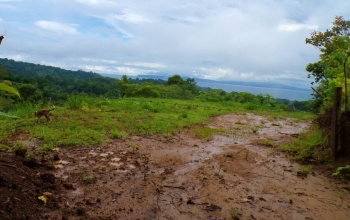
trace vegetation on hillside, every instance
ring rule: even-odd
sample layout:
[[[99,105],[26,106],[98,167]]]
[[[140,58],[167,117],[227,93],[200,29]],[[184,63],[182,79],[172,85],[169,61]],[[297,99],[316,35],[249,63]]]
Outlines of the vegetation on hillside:
[[[250,103],[251,109],[262,108],[265,106],[270,106],[292,111],[298,110],[309,111],[309,101],[294,101],[283,99],[275,99],[267,94],[261,94],[255,95],[245,92],[226,92],[220,89],[201,88],[197,86],[195,80],[191,78],[184,79],[180,76],[176,74],[170,77],[166,81],[155,79],[133,79],[129,78],[124,74],[121,79],[115,79],[101,76],[95,73],[89,72],[64,70],[60,68],[33,64],[5,59],[0,59],[0,81],[11,82],[14,88],[18,90],[21,95],[21,100],[13,96],[2,93],[2,101],[0,105],[0,111],[9,111],[17,102],[44,103],[54,103],[58,104],[66,101],[68,96],[74,94],[83,94],[94,97],[119,98],[144,97],[149,98],[160,98],[190,100],[193,99],[214,102],[227,102]]]

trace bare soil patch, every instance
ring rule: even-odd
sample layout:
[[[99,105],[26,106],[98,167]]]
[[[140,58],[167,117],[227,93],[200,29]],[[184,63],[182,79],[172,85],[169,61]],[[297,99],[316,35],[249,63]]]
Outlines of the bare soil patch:
[[[308,127],[308,123],[287,119],[270,119],[266,117],[250,114],[230,114],[213,118],[208,125],[226,131],[210,140],[204,142],[198,139],[189,131],[182,132],[171,138],[161,137],[133,137],[127,141],[109,140],[104,146],[100,146],[71,149],[57,149],[51,154],[35,160],[34,166],[28,166],[28,160],[20,155],[4,154],[0,159],[0,219],[350,219],[350,199],[348,191],[341,189],[342,183],[331,178],[328,170],[316,168],[305,178],[297,177],[297,171],[301,165],[290,161],[287,156],[276,149],[280,145],[288,142]],[[43,196],[47,199],[46,204],[37,197]]]

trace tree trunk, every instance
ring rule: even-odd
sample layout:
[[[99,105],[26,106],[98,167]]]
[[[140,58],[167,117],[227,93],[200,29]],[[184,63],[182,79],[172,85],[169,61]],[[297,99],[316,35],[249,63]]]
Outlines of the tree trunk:
[[[333,108],[332,114],[331,131],[330,140],[329,142],[331,150],[331,158],[334,162],[336,155],[336,154],[339,150],[340,146],[340,140],[339,129],[340,125],[341,109],[341,102],[342,88],[340,87],[335,87],[334,89]]]
[[[350,55],[350,54],[348,54],[344,62],[344,84],[345,88],[344,89],[345,95],[344,99],[345,97],[344,105],[345,103],[345,112],[348,112],[348,100],[347,85],[347,75],[346,68],[347,68],[346,64],[348,59]]]

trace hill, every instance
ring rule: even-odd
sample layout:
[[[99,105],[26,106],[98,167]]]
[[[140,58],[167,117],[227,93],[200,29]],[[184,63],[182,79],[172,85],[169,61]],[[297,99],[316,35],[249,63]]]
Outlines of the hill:
[[[58,67],[54,67],[45,65],[29,63],[28,62],[16,61],[9,59],[4,58],[0,58],[0,65],[1,65],[12,74],[16,76],[27,77],[43,77],[52,76],[62,78],[88,79],[97,78],[105,78],[100,75],[96,73],[79,70],[78,71],[66,70]]]
[[[112,98],[116,98],[126,94],[129,97],[152,97],[167,98],[190,99],[197,97],[201,99],[215,101],[226,101],[230,100],[240,102],[249,102],[258,98],[253,95],[270,94],[271,97],[277,98],[277,102],[295,106],[290,100],[309,100],[309,91],[291,87],[287,87],[274,83],[241,82],[231,81],[226,82],[195,78],[193,84],[188,84],[186,80],[189,77],[184,77],[184,85],[173,85],[168,87],[164,87],[168,79],[168,75],[141,75],[128,78],[128,85],[116,84],[116,78],[121,79],[121,75],[101,74],[79,70],[75,71],[62,69],[62,68],[5,59],[0,59],[0,80],[10,80],[19,91],[23,100],[32,102],[52,100],[56,102],[66,100],[68,95],[75,94],[85,94],[91,96],[102,96]],[[249,96],[239,94],[240,92],[254,94]],[[11,105],[7,104],[8,107],[0,106],[0,109],[7,109]],[[199,91],[206,92],[201,94]]]

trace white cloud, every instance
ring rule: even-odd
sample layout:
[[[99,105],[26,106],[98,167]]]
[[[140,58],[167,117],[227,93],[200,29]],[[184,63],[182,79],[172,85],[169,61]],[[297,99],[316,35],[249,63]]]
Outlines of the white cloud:
[[[125,74],[129,76],[135,76],[146,73],[154,72],[158,72],[159,71],[140,68],[123,66],[113,66],[95,65],[83,65],[78,68],[86,71],[90,71],[99,73],[110,74]]]
[[[104,0],[63,0],[45,1],[39,0],[15,2],[0,0],[0,14],[2,19],[0,31],[7,29],[9,35],[1,49],[1,57],[16,57],[25,61],[37,63],[51,63],[57,66],[107,73],[134,75],[147,73],[153,71],[162,74],[178,74],[191,77],[195,76],[210,79],[245,81],[283,81],[287,83],[291,80],[295,82],[307,81],[305,67],[309,62],[317,62],[319,53],[314,47],[305,44],[305,38],[309,37],[309,32],[313,30],[323,31],[332,26],[335,15],[343,15],[346,20],[350,20],[350,1],[338,0],[330,1],[317,1],[287,0],[283,1],[269,0],[219,0],[196,0],[150,1],[130,0],[126,1]],[[64,37],[53,35],[57,33],[64,35]]]
[[[103,73],[103,72],[105,73],[109,73],[110,71],[110,69],[105,66],[99,65],[86,65],[81,67],[83,68],[81,69],[88,71]]]
[[[156,68],[154,69],[165,68],[166,66],[166,65],[158,63],[144,62],[127,62],[123,64],[133,66],[135,66],[149,68]]]
[[[64,35],[66,34],[71,35],[75,35],[79,34],[79,33],[74,26],[73,28],[72,25],[65,24],[57,22],[41,20],[42,21],[39,21],[35,22],[35,25],[42,29],[57,33]]]
[[[319,27],[316,25],[299,24],[280,24],[282,25],[278,25],[277,28],[278,31],[282,31],[293,32],[298,31],[303,29],[310,30],[317,30]]]
[[[9,2],[19,2],[23,0],[0,0],[0,2],[6,2],[4,3]]]
[[[202,77],[206,79],[210,79],[212,80],[219,79],[225,76],[230,75],[236,75],[231,69],[215,68],[200,68],[200,71],[204,73],[204,75]]]
[[[82,4],[93,5],[106,4],[113,3],[113,1],[111,0],[74,0],[77,2]]]
[[[28,59],[29,58],[25,55],[21,54],[17,54],[13,55],[10,55],[5,57],[1,56],[3,58],[4,58],[20,61],[24,61]]]
[[[143,15],[134,13],[127,10],[122,13],[118,14],[110,15],[110,19],[113,20],[125,22],[133,24],[139,24],[151,22],[151,20]]]
[[[118,62],[114,60],[102,59],[97,59],[85,58],[80,59],[85,62],[93,62],[97,63],[112,64],[117,64]]]

